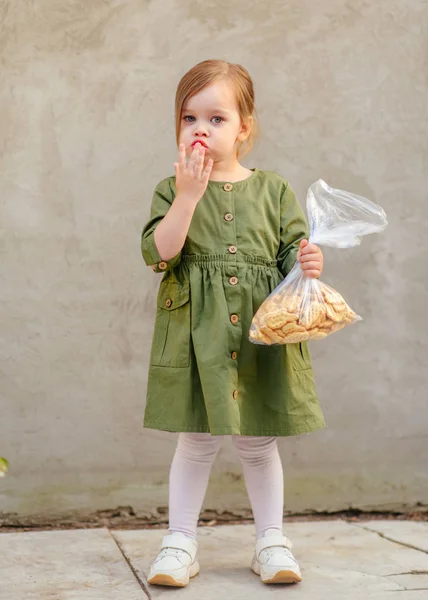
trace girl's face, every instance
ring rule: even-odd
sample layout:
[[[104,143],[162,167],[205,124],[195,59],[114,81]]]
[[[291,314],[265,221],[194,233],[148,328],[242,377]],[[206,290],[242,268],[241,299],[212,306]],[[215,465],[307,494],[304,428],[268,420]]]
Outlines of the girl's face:
[[[238,143],[244,141],[249,135],[249,124],[243,124],[239,112],[233,87],[227,80],[221,80],[209,86],[188,100],[184,107],[181,119],[181,129],[178,143],[185,143],[187,157],[191,154],[194,145],[199,141],[205,148],[205,158],[211,158],[216,162],[227,159],[236,159]]]

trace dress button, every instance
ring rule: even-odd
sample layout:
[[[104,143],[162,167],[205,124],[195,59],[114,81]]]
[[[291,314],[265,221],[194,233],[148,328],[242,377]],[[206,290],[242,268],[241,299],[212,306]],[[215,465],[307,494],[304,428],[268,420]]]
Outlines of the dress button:
[[[233,245],[228,248],[228,249],[231,254],[235,254],[237,251],[237,247]]]
[[[231,353],[231,356],[232,360],[236,360],[237,358],[237,351],[236,353],[235,351]]]
[[[232,285],[236,285],[238,282],[238,278],[234,276],[229,279],[229,283]]]
[[[234,390],[233,394],[233,398],[236,400],[238,397],[238,391],[236,390]]]
[[[229,213],[226,213],[224,217],[224,218],[227,222],[231,222],[234,218],[233,214]]]
[[[170,308],[172,304],[172,300],[168,298],[165,303],[166,307],[169,308]]]
[[[234,314],[233,313],[230,317],[230,320],[232,324],[237,324],[239,322],[239,318],[238,315]]]
[[[158,266],[159,266],[159,269],[164,270],[166,269],[168,265],[167,264],[165,261],[161,261]]]
[[[223,187],[223,189],[227,192],[228,192],[232,191],[233,187],[234,186],[230,183],[226,183]]]

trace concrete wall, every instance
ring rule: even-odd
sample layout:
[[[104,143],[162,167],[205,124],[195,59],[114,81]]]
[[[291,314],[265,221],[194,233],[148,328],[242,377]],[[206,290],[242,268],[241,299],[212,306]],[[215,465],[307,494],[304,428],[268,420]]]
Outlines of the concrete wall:
[[[126,504],[143,514],[167,503],[167,478],[176,436],[142,429],[146,378],[158,277],[143,265],[139,248],[140,230],[148,214],[152,191],[158,181],[172,172],[174,149],[173,100],[176,84],[183,73],[199,60],[217,57],[244,64],[254,76],[262,133],[261,142],[245,164],[278,171],[289,179],[304,204],[306,187],[317,177],[375,200],[386,209],[390,225],[384,234],[366,238],[361,247],[351,251],[327,250],[324,280],[340,290],[365,321],[312,346],[314,364],[328,428],[310,436],[281,440],[288,510],[405,507],[428,502],[427,434],[427,266],[428,77],[427,50],[428,6],[426,0],[374,2],[351,0],[249,2],[245,0],[167,0],[160,2],[145,0],[3,0],[0,4],[1,89],[0,94],[0,453],[11,461],[10,475],[0,482],[0,511],[22,515],[100,509]],[[205,507],[216,508],[249,506],[237,461],[227,440],[215,465]]]

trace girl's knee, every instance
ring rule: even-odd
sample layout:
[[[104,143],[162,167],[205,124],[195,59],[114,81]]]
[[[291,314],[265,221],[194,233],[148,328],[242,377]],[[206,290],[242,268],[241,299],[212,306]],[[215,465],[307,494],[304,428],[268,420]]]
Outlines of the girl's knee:
[[[232,436],[232,440],[235,447],[240,458],[243,462],[249,462],[254,464],[268,462],[278,453],[277,444],[277,437],[261,437],[239,436]]]
[[[222,440],[222,436],[212,436],[208,433],[180,433],[178,438],[177,453],[196,460],[207,460],[214,459],[220,447]]]

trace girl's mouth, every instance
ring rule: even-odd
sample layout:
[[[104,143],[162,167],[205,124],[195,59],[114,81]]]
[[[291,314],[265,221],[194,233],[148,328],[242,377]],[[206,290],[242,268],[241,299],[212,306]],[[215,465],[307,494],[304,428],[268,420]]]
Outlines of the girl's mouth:
[[[199,140],[197,140],[193,142],[191,146],[192,148],[196,146],[195,145],[199,143],[200,145],[207,149],[208,149],[208,148],[207,144],[203,141]]]

